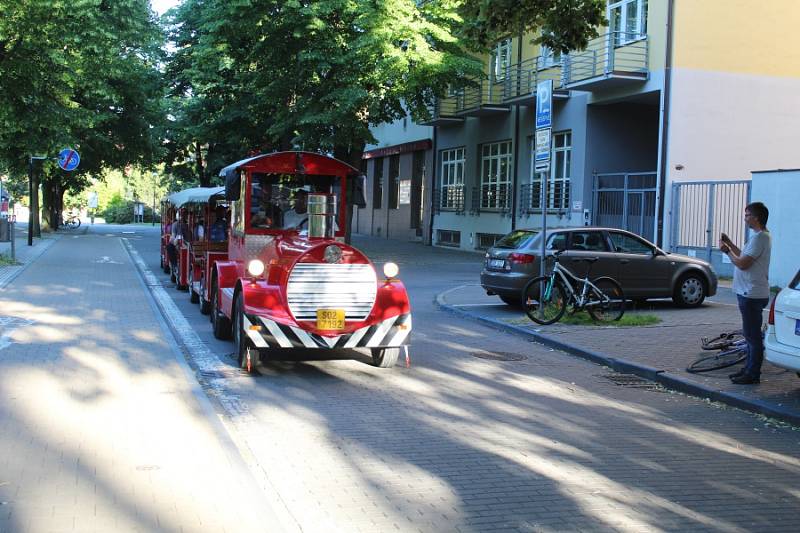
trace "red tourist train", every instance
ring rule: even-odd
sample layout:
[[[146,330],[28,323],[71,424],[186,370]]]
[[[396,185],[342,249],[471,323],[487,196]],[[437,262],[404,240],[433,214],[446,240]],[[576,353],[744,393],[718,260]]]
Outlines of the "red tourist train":
[[[363,205],[363,177],[358,170],[336,159],[311,152],[279,152],[241,160],[222,169],[220,174],[225,180],[224,195],[209,195],[205,202],[198,194],[188,195],[195,200],[175,206],[194,204],[203,206],[206,222],[219,205],[229,205],[227,253],[214,249],[206,230],[202,239],[190,239],[187,248],[186,278],[182,279],[183,267],[178,265],[177,286],[184,280],[194,299],[201,301],[201,310],[210,312],[215,338],[234,338],[238,363],[249,371],[261,360],[280,350],[297,348],[319,350],[348,349],[368,349],[376,366],[389,367],[394,365],[402,349],[407,349],[411,328],[410,304],[406,289],[397,277],[398,267],[393,263],[385,263],[381,277],[365,253],[344,242],[348,220],[348,206]],[[188,209],[184,216],[197,228],[198,215]]]

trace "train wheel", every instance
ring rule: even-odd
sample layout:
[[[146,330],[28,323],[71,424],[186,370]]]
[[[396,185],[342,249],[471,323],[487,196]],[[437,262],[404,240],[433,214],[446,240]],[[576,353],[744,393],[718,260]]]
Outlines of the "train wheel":
[[[392,348],[373,348],[371,352],[374,366],[382,368],[394,367],[399,356],[400,350],[399,346]]]

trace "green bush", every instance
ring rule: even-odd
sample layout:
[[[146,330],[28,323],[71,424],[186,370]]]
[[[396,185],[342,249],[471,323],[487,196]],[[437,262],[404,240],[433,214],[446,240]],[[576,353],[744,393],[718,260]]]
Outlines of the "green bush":
[[[128,224],[133,222],[133,215],[135,202],[128,200],[122,199],[119,195],[115,195],[111,200],[105,210],[101,212],[100,216],[104,218],[107,223],[122,224]],[[152,208],[144,205],[144,222],[152,222]],[[156,220],[160,222],[160,216],[156,213]]]

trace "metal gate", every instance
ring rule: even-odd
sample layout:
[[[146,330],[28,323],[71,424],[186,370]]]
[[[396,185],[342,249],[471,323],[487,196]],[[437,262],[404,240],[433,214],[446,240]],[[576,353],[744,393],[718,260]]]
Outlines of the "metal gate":
[[[723,232],[727,233],[735,243],[742,246],[746,237],[746,227],[743,217],[744,208],[750,202],[751,188],[751,180],[739,180],[735,181],[710,181],[673,183],[672,188],[671,231],[670,247],[671,251],[700,255],[719,268],[721,274],[733,268],[724,266],[722,257],[718,252],[719,235]]]
[[[594,174],[593,187],[593,223],[599,226],[618,228],[628,230],[654,242],[656,217],[656,199],[657,183],[656,172],[643,172],[641,173],[616,173]]]

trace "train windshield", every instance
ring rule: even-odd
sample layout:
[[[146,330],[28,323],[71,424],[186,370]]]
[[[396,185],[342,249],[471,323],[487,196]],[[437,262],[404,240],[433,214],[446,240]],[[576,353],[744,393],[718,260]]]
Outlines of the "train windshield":
[[[337,176],[305,175],[266,173],[253,173],[250,180],[249,225],[250,229],[301,229],[307,221],[307,197],[309,193],[317,193],[334,194],[341,202],[341,178]]]

